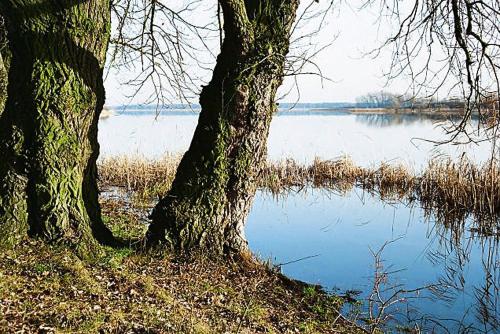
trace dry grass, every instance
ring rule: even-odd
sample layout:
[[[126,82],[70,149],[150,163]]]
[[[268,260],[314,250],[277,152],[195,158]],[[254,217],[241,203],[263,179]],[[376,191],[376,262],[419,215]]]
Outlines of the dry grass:
[[[423,208],[429,211],[434,211],[438,214],[441,221],[450,224],[456,221],[464,220],[471,213],[481,222],[477,226],[478,232],[484,235],[500,235],[499,219],[500,215],[500,170],[498,164],[494,162],[487,163],[482,166],[478,166],[464,158],[457,162],[449,160],[439,161],[431,161],[423,174],[419,177],[415,193]]]
[[[419,187],[419,197],[424,201],[452,207],[462,206],[470,211],[482,213],[496,212],[497,214],[500,207],[500,171],[496,163],[489,163],[482,166],[478,166],[466,159],[462,159],[458,162],[454,162],[450,160],[442,161],[431,161],[428,167],[420,178]]]
[[[145,197],[150,197],[165,194],[172,182],[178,165],[182,156],[180,155],[172,155],[168,154],[159,159],[155,160],[137,156],[123,156],[103,159],[99,164],[99,175],[101,184],[105,186],[112,186],[123,187],[128,191],[133,191],[138,192]]]
[[[377,167],[364,168],[357,166],[348,156],[335,160],[323,160],[317,159],[308,167],[289,159],[276,163],[269,163],[262,171],[259,183],[260,189],[277,194],[283,194],[291,190],[297,191],[308,187],[321,188],[344,194],[355,187],[359,187],[372,194],[378,195],[382,200],[395,200],[409,202],[419,201],[421,206],[428,211],[433,211],[445,221],[463,220],[471,213],[481,222],[482,233],[498,234],[498,218],[500,214],[500,170],[497,163],[488,163],[480,167],[465,158],[456,162],[445,159],[431,160],[422,173],[418,175],[405,166],[382,163]],[[122,157],[104,160],[99,165],[102,187],[112,186],[123,187],[142,196],[156,197],[165,194],[173,179],[180,157],[170,155],[158,160]]]
[[[292,160],[288,160],[281,162],[267,165],[263,171],[261,177],[261,187],[276,193],[284,192],[293,188],[311,186],[321,188],[328,188],[343,193],[349,191],[356,182],[356,180],[362,173],[362,169],[358,167],[348,158],[343,158],[338,160],[325,161],[316,159],[311,166],[307,167],[298,164]]]
[[[366,333],[337,312],[345,302],[342,298],[326,294],[318,287],[290,280],[264,266],[247,267],[215,261],[199,256],[189,259],[183,259],[136,252],[131,248],[115,249],[105,249],[105,255],[90,262],[81,260],[71,251],[66,248],[29,239],[14,250],[3,250],[0,254],[0,333],[207,333]],[[137,225],[141,225],[134,216],[123,217],[112,214],[109,224],[116,234],[115,224]],[[105,205],[105,214],[109,214]]]

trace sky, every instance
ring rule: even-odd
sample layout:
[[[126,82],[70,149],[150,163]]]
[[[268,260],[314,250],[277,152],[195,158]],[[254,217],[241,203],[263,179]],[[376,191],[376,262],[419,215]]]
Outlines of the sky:
[[[377,8],[366,8],[359,11],[360,1],[354,0],[336,7],[334,11],[328,14],[327,22],[313,42],[318,47],[329,43],[337,35],[332,45],[318,55],[314,60],[328,80],[321,80],[316,76],[302,76],[298,78],[299,93],[296,89],[282,99],[283,102],[354,102],[357,97],[364,94],[384,90],[400,93],[404,93],[409,84],[403,78],[386,86],[387,82],[383,74],[389,70],[391,59],[389,50],[373,58],[364,54],[380,45],[387,35],[377,22],[378,15]],[[132,102],[128,96],[131,92],[130,88],[120,84],[131,78],[131,72],[124,70],[110,72],[105,81],[107,96],[107,105],[117,105],[131,103],[141,103],[145,101],[150,91],[144,91],[138,94]],[[294,82],[292,78],[287,78],[278,96],[282,96]],[[202,21],[213,14],[212,9],[197,13]],[[211,73],[206,73],[203,78],[208,81]]]

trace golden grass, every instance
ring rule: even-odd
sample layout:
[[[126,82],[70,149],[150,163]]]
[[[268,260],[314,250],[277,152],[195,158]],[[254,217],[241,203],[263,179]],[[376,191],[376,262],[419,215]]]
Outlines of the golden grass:
[[[466,218],[468,214],[473,214],[477,217],[494,217],[500,216],[500,169],[496,162],[489,162],[482,166],[478,166],[466,158],[456,161],[445,159],[431,160],[426,168],[418,175],[405,166],[382,163],[378,166],[366,168],[357,166],[350,158],[344,157],[336,160],[323,160],[317,159],[309,166],[302,165],[290,159],[274,163],[268,163],[262,171],[259,180],[259,187],[274,194],[283,194],[290,190],[300,190],[307,187],[322,188],[344,194],[356,187],[360,188],[385,200],[419,201],[422,207],[427,210],[438,210],[442,213],[453,215],[454,219]],[[139,157],[118,157],[101,161],[99,166],[101,186],[107,187],[111,186],[124,187],[129,191],[133,191],[144,196],[154,197],[164,195],[170,186],[180,159],[180,155],[168,155],[158,160],[150,160]],[[494,218],[491,224],[498,224]],[[495,230],[499,227],[489,226]]]
[[[329,295],[317,287],[290,280],[264,266],[247,267],[209,259],[200,255],[189,258],[166,256],[155,256],[150,253],[136,252],[129,248],[105,248],[105,255],[89,262],[79,258],[68,248],[29,239],[14,249],[7,249],[0,251],[0,333],[295,333],[306,324],[311,324],[303,333],[367,333],[337,312],[347,302],[341,297]],[[122,219],[113,215],[110,224]],[[138,223],[134,217],[126,217],[127,221]]]
[[[157,160],[149,159],[139,156],[122,156],[103,159],[98,163],[100,183],[104,186],[112,186],[123,187],[128,191],[133,191],[137,192],[146,197],[166,194],[173,180],[178,165],[182,156],[180,154],[174,155],[168,154]]]
[[[482,221],[478,228],[482,234],[493,234],[498,235],[500,228],[498,223],[500,214],[500,170],[498,164],[493,161],[479,167],[465,157],[457,162],[449,160],[431,161],[419,180],[418,186],[415,190],[416,195],[424,209],[431,210],[438,208],[442,216],[441,221],[450,221],[462,220],[471,213]]]

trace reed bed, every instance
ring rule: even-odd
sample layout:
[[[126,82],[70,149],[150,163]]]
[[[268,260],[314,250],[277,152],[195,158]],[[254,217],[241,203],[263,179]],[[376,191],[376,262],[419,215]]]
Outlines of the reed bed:
[[[259,178],[259,187],[276,195],[285,194],[289,191],[299,191],[310,187],[326,189],[342,194],[349,192],[355,187],[360,188],[385,200],[395,200],[409,202],[419,201],[424,210],[442,216],[440,220],[452,222],[465,219],[472,213],[477,220],[484,222],[477,227],[482,233],[498,235],[500,230],[499,224],[500,210],[500,170],[497,162],[489,162],[482,166],[478,166],[466,158],[455,161],[447,159],[435,159],[430,161],[424,171],[417,175],[414,171],[403,165],[392,165],[385,163],[375,167],[358,167],[348,156],[333,160],[323,160],[317,159],[309,166],[302,165],[290,159],[279,162],[269,163],[264,167]],[[164,195],[170,186],[180,159],[181,155],[168,155],[160,159],[154,160],[137,157],[121,157],[105,159],[99,163],[100,181],[102,187],[121,187],[144,196],[153,197]]]
[[[168,154],[158,159],[149,159],[139,156],[121,156],[103,159],[98,164],[99,172],[99,176],[101,187],[121,187],[130,192],[135,192],[144,197],[151,197],[160,196],[166,193],[170,187],[182,155],[178,154]]]
[[[482,223],[475,228],[482,234],[500,235],[499,219],[500,215],[500,170],[497,162],[491,161],[481,166],[476,165],[465,157],[457,162],[450,160],[432,160],[419,179],[418,186],[414,191],[423,208],[428,211],[435,211],[442,216],[440,220],[446,224],[451,224],[455,221],[465,219],[471,213],[480,219]]]

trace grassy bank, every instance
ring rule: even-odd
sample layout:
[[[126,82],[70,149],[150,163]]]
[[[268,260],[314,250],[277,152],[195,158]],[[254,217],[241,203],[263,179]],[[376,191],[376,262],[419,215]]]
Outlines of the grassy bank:
[[[105,222],[120,239],[129,241],[129,246],[117,249],[105,248],[101,256],[89,261],[81,260],[66,248],[28,240],[16,249],[0,251],[0,332],[56,333],[365,333],[339,312],[343,305],[359,308],[359,303],[325,293],[318,287],[291,280],[283,276],[271,266],[264,263],[229,264],[214,261],[200,256],[189,258],[175,258],[166,254],[139,253],[134,240],[140,240],[145,233],[148,208],[152,199],[169,190],[180,156],[167,156],[158,160],[125,157],[105,160],[100,163],[101,188],[123,187],[139,199],[132,206],[124,196],[104,196],[101,200]],[[385,200],[419,201],[426,210],[446,213],[445,217],[457,217],[473,212],[480,217],[499,215],[499,169],[495,164],[479,167],[464,159],[458,162],[433,160],[422,173],[417,176],[406,167],[383,164],[373,168],[362,168],[345,158],[334,161],[317,160],[308,167],[290,160],[267,165],[260,178],[260,188],[277,196],[309,187],[316,187],[343,194],[357,186]],[[483,219],[477,226],[478,232],[487,235],[498,234],[498,219]],[[146,208],[141,208],[139,203],[146,203]]]
[[[0,252],[0,333],[224,333],[363,333],[361,329],[354,326],[337,312],[344,302],[342,298],[327,295],[317,287],[290,280],[263,265],[252,264],[240,265],[214,262],[201,256],[188,259],[171,258],[167,255],[138,253],[131,248],[105,249],[102,256],[89,262],[83,261],[64,248],[28,240],[17,249]],[[142,235],[144,226],[138,222],[138,217],[122,206],[103,202],[103,208],[107,223],[118,237],[132,240]]]
[[[448,159],[438,159],[430,161],[427,167],[419,174],[402,165],[390,165],[385,163],[369,168],[360,167],[347,157],[342,159],[325,161],[317,159],[309,166],[299,164],[292,160],[267,164],[260,177],[259,185],[262,190],[271,192],[276,195],[285,194],[289,191],[298,191],[310,187],[327,189],[342,194],[358,187],[384,200],[395,200],[418,204],[428,212],[436,215],[446,223],[460,222],[470,215],[475,217],[478,232],[488,235],[499,235],[498,218],[500,214],[500,169],[497,163],[488,163],[480,167],[464,158],[456,162]],[[164,194],[168,189],[173,179],[180,156],[168,155],[159,160],[149,160],[137,157],[118,157],[102,161],[99,166],[102,187],[122,187],[144,198],[155,198]]]

